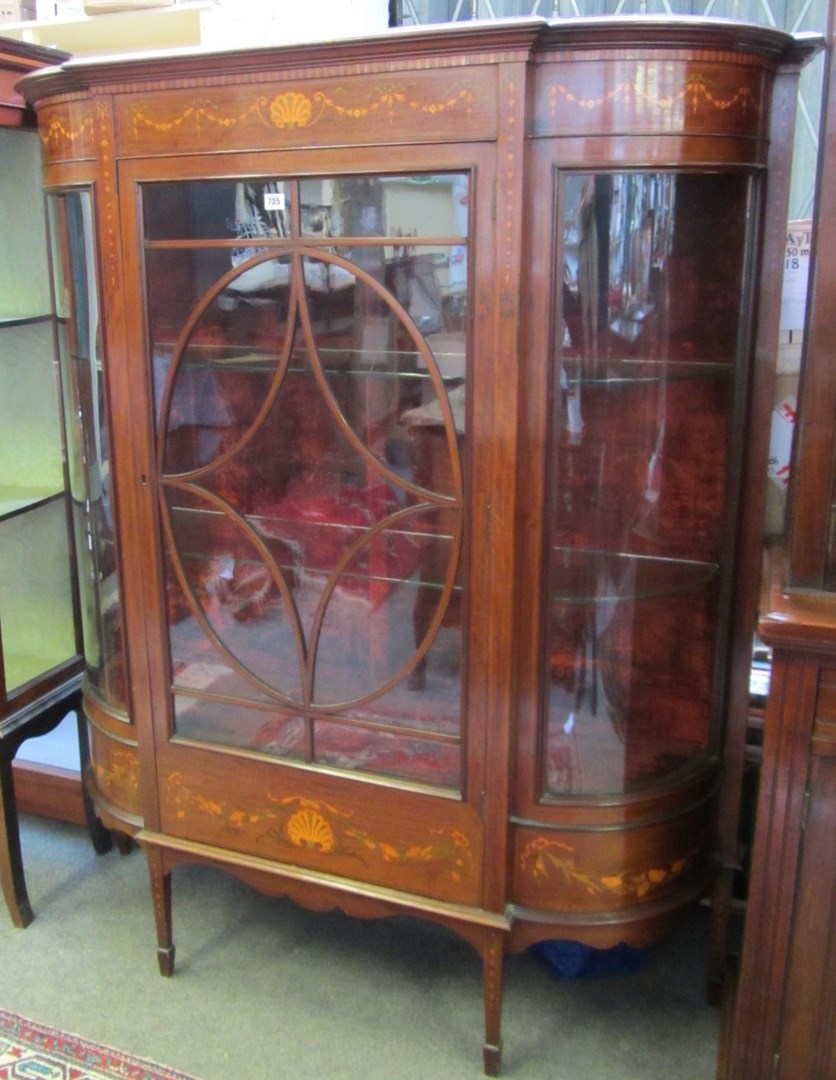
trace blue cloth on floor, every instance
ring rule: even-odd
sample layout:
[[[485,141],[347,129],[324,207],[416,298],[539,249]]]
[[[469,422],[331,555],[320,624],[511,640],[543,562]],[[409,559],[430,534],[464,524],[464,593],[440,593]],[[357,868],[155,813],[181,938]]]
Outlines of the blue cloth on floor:
[[[599,949],[570,940],[547,940],[531,946],[531,952],[546,963],[561,978],[591,977],[632,972],[638,970],[646,960],[649,950],[635,947],[623,943],[607,949]]]

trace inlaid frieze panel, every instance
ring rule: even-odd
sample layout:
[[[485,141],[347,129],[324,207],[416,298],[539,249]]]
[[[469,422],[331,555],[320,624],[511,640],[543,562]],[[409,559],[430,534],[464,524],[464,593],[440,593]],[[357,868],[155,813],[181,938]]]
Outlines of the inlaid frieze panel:
[[[232,796],[229,788],[190,770],[171,769],[160,784],[164,828],[168,832],[300,866],[466,904],[478,904],[481,854],[480,832],[464,806],[458,814],[440,813],[433,801],[417,796],[411,814],[383,809],[388,796],[382,791],[365,806],[347,800],[338,787],[327,793],[319,783],[314,796],[313,785],[300,774],[297,783],[280,782],[270,773],[266,786],[256,777]]]
[[[514,850],[514,894],[517,902],[526,907],[571,913],[605,912],[660,900],[683,888],[689,879],[698,878],[703,869],[705,855],[702,837],[707,823],[706,806],[697,806],[687,814],[672,820],[649,822],[626,832],[609,828],[545,829],[526,826],[515,829]]]
[[[110,803],[127,813],[139,815],[141,811],[139,785],[139,765],[138,750],[136,746],[109,736],[95,727],[91,727],[91,755],[94,763],[93,774],[96,790]]]
[[[42,147],[42,156],[45,164],[63,161],[83,160],[95,158],[97,125],[96,106],[92,100],[67,101],[56,104],[44,104],[39,110],[39,129]]]
[[[442,83],[437,72],[412,72],[375,75],[350,82],[334,79],[286,81],[273,86],[261,84],[226,85],[165,93],[135,93],[117,102],[118,137],[124,157],[144,153],[163,145],[184,152],[217,149],[220,141],[227,150],[250,148],[256,135],[263,149],[298,148],[326,143],[337,145],[425,142],[431,129],[434,141],[446,138],[473,139],[493,138],[496,127],[495,96],[490,68],[476,68],[449,70]]]
[[[762,66],[718,64],[716,58],[700,61],[672,58],[661,63],[658,57],[626,56],[606,64],[595,61],[593,56],[538,66],[533,135],[573,135],[600,133],[603,129],[625,133],[744,135],[765,138],[768,99]]]

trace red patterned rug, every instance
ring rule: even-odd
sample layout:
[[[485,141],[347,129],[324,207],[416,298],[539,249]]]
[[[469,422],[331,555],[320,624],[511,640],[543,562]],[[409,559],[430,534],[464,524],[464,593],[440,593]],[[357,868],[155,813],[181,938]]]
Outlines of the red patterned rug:
[[[195,1080],[185,1074],[147,1060],[130,1056],[105,1046],[59,1030],[36,1023],[14,1013],[0,1010],[0,1080]]]

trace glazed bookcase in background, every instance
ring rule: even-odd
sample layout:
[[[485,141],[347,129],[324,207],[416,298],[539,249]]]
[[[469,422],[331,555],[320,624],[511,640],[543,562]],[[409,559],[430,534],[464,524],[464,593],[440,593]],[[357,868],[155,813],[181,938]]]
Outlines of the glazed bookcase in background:
[[[4,568],[0,590],[0,616],[2,620],[4,712],[64,679],[73,665],[78,666],[67,511],[60,399],[53,345],[53,326],[43,202],[36,185],[40,171],[39,141],[32,116],[11,88],[24,73],[65,56],[46,50],[32,50],[12,42],[2,44],[6,66],[0,135],[2,158],[0,203],[3,241],[0,263],[0,355],[2,446],[0,461],[0,523]]]
[[[781,249],[796,76],[820,41],[707,20],[530,20],[387,34],[370,40],[213,54],[73,61],[24,85],[39,114],[47,189],[67,294],[99,288],[99,305],[71,304],[66,369],[95,346],[104,376],[94,429],[107,433],[114,548],[99,575],[122,568],[117,617],[102,618],[102,665],[87,700],[93,750],[92,791],[105,822],[138,837],[150,860],[161,970],[172,972],[171,871],[181,861],[201,861],[314,907],[336,904],[357,915],[416,913],[459,930],[484,958],[486,1070],[498,1071],[502,954],[544,939],[569,938],[595,946],[650,943],[733,862],[734,792],[719,797],[722,758],[743,743],[761,525]]]
[[[53,730],[80,700],[81,654],[59,385],[55,360],[44,207],[39,185],[40,147],[33,114],[13,86],[24,74],[66,58],[65,54],[0,39],[0,352],[0,650],[0,788],[3,810],[0,879],[14,923],[25,926],[32,918],[20,858],[11,762],[24,740]]]

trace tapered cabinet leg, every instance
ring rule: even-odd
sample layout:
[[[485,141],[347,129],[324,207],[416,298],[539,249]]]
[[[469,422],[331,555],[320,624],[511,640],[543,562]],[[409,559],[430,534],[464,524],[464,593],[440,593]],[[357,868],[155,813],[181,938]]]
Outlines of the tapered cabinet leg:
[[[489,934],[483,956],[483,975],[485,1018],[485,1041],[483,1049],[483,1064],[485,1075],[497,1078],[500,1072],[502,1043],[501,1036],[502,986],[503,976],[504,941],[502,934]]]
[[[174,971],[175,948],[173,942],[172,931],[171,872],[164,864],[162,852],[149,849],[147,853],[157,934],[157,952],[159,968],[162,975],[171,976]]]
[[[2,804],[0,815],[0,885],[14,925],[19,928],[25,928],[33,921],[34,915],[28,896],[25,883],[12,772],[12,759],[4,757],[0,762],[0,800]]]

